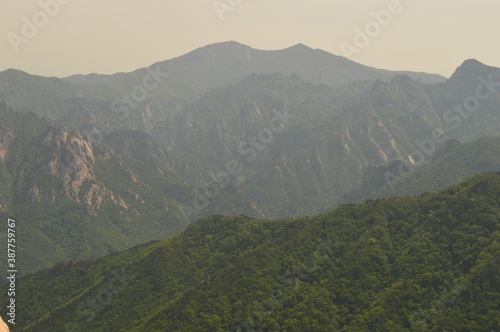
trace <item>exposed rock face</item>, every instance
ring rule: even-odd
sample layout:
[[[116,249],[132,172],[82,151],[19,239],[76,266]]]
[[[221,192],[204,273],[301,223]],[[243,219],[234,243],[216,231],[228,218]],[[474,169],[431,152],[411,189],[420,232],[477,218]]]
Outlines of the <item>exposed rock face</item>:
[[[35,139],[35,144],[46,158],[42,158],[39,164],[22,163],[19,167],[15,181],[24,184],[25,192],[19,194],[29,201],[39,203],[49,199],[53,203],[58,199],[66,198],[85,206],[89,215],[96,216],[98,211],[106,201],[110,202],[118,206],[122,211],[129,208],[125,201],[119,194],[115,193],[99,180],[96,176],[95,167],[96,163],[109,160],[113,154],[112,150],[92,144],[87,138],[82,136],[79,132],[69,131],[65,127],[60,128],[52,126]],[[132,181],[138,177],[120,161],[121,171],[129,173]],[[47,185],[46,177],[56,177],[59,181]],[[142,201],[139,195],[131,191],[129,195],[140,198],[135,201]],[[116,154],[114,158],[121,159]],[[41,187],[41,183],[46,184]]]
[[[39,118],[33,113],[19,113],[0,102],[0,211],[13,216],[22,221],[24,242],[28,243],[19,254],[23,263],[23,271],[27,273],[48,267],[57,262],[98,257],[145,242],[174,235],[180,231],[196,218],[215,213],[230,214],[245,213],[249,215],[263,216],[255,202],[244,197],[235,190],[223,196],[198,215],[186,217],[182,204],[187,201],[192,190],[175,171],[175,163],[168,150],[161,143],[155,142],[145,132],[130,130],[121,130],[108,134],[100,140],[78,131],[53,125],[48,118]]]
[[[0,124],[0,159],[2,160],[4,159],[8,149],[13,140],[14,136],[14,135],[11,130],[1,123]]]

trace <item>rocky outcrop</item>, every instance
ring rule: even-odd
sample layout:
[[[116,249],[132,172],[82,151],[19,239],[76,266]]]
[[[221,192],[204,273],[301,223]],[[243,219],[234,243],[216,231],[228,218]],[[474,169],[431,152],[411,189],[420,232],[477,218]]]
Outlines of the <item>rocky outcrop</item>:
[[[14,138],[14,134],[11,130],[1,123],[0,124],[0,160],[4,159],[9,147],[12,142]]]

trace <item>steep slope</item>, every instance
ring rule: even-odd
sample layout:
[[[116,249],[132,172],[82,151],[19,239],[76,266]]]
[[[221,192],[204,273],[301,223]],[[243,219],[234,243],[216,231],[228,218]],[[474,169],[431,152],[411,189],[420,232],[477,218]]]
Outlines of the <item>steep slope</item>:
[[[242,68],[238,61],[247,48],[235,43],[211,45],[174,60],[187,63],[178,63],[174,69],[194,63],[199,67],[199,75],[214,80],[203,84],[198,92],[188,92],[192,96],[202,94],[191,101],[164,90],[163,84],[187,92],[183,85],[188,76],[162,77],[163,82],[132,109],[126,105],[123,114],[114,112],[112,99],[100,95],[92,100],[82,97],[67,107],[56,119],[55,124],[69,124],[71,128],[97,134],[97,140],[112,142],[113,132],[127,130],[143,130],[171,151],[172,168],[189,184],[191,193],[180,198],[191,216],[206,215],[208,210],[250,214],[255,217],[303,216],[325,211],[337,205],[341,196],[355,189],[364,169],[402,160],[412,164],[418,163],[418,143],[432,138],[441,127],[446,136],[463,140],[476,139],[486,134],[500,134],[500,95],[494,91],[487,100],[482,100],[477,110],[463,118],[446,107],[452,103],[464,103],[470,94],[474,95],[483,80],[500,81],[500,71],[471,60],[463,64],[449,81],[432,86],[416,82],[406,75],[394,77],[390,82],[378,81],[355,82],[347,86],[316,85],[297,75],[269,74],[250,74],[238,82]],[[144,69],[131,74],[119,74],[108,82],[74,83],[58,80],[61,90],[73,88],[77,96],[91,96],[95,88],[107,86],[130,94],[151,73]],[[294,59],[297,64],[308,61],[309,48],[298,46],[287,50],[271,52],[263,51],[262,59],[254,62],[277,67],[286,58]],[[227,167],[236,163],[244,168],[230,177],[230,192],[214,187],[214,175],[227,173]],[[221,207],[217,201],[223,196],[231,200],[236,193],[248,198],[247,210],[241,211],[241,204],[233,202]],[[212,70],[226,61],[236,61],[217,76]],[[459,128],[453,128],[457,117],[462,120]],[[479,93],[487,93],[488,87],[480,86]],[[234,81],[233,85],[213,88]],[[194,80],[188,85],[197,86]],[[220,53],[227,48],[229,53]]]
[[[178,161],[178,172],[195,185],[200,186],[211,182],[210,173],[225,169],[227,162],[234,160],[244,168],[239,175],[231,180],[244,195],[257,202],[267,217],[311,215],[331,208],[337,204],[340,196],[354,189],[365,167],[383,164],[399,159],[413,164],[411,153],[417,147],[415,140],[424,140],[440,127],[442,122],[426,91],[426,86],[413,81],[408,76],[398,76],[390,82],[368,82],[354,83],[347,87],[334,88],[308,84],[296,75],[288,77],[280,74],[266,75],[253,74],[233,86],[213,90],[188,107],[183,113],[167,121],[157,123],[152,132],[153,137],[171,148]]]
[[[457,183],[480,173],[500,171],[500,135],[492,138],[483,138],[476,141],[462,144],[458,141],[452,141],[435,155],[428,163],[406,173],[400,173],[401,162],[396,161],[385,167],[372,167],[367,170],[358,189],[354,192],[344,196],[342,202],[347,203],[354,203],[369,199],[375,199],[379,198],[411,196],[442,189]]]
[[[429,88],[434,107],[443,121],[443,128],[450,137],[457,138],[463,141],[471,141],[481,137],[498,135],[500,131],[500,125],[498,121],[500,114],[500,68],[493,67],[485,65],[474,59],[470,59],[464,62],[446,82],[438,84],[433,88]]]
[[[191,189],[175,171],[168,152],[144,133],[130,131],[112,133],[106,139],[107,144],[95,144],[78,132],[55,126],[46,118],[40,119],[33,113],[20,113],[0,102],[0,211],[4,217],[9,216],[18,221],[18,241],[23,244],[19,252],[20,269],[25,273],[52,266],[56,262],[102,256],[118,250],[122,250],[143,242],[176,234],[195,219],[187,217],[182,207],[182,199],[190,193]],[[231,193],[231,198],[220,197],[218,204],[204,213],[234,213],[235,206],[246,213],[259,216],[252,204],[236,193]],[[0,230],[3,234],[6,226],[2,224]]]
[[[409,138],[418,138],[418,142],[409,153],[418,159],[423,159],[423,165],[413,172],[406,172],[415,167],[406,160],[392,159],[387,162],[368,166],[358,181],[358,187],[353,191],[343,196],[340,202],[358,202],[365,199],[412,195],[444,188],[479,173],[499,170],[497,156],[499,151],[498,138],[483,139],[471,144],[467,143],[486,136],[495,136],[499,135],[500,101],[500,72],[498,68],[486,66],[475,60],[466,60],[447,82],[430,87],[424,87],[432,104],[428,109],[434,109],[440,121],[429,122],[435,128],[442,128],[450,141],[443,146],[439,147],[432,134],[418,135],[423,127],[415,124],[414,118],[406,123],[411,125],[405,128],[405,132],[410,133]],[[458,148],[459,140],[466,143],[462,147]],[[414,105],[417,99],[413,99],[409,105]]]
[[[73,331],[369,331],[497,331],[500,327],[499,280],[500,258],[500,173],[477,176],[451,188],[419,197],[376,201],[357,206],[344,206],[318,217],[289,220],[257,221],[243,217],[227,218],[216,216],[198,221],[173,238],[145,245],[93,262],[64,265],[19,280],[19,301],[24,304],[19,310],[19,325],[26,331],[68,330]]]
[[[414,165],[429,161],[433,153],[423,155],[419,142],[438,140],[432,143],[438,148],[450,137],[466,142],[485,136],[500,134],[500,95],[497,88],[500,81],[500,70],[472,60],[466,61],[448,81],[433,85],[418,83],[407,75],[383,76],[381,80],[351,83],[355,79],[375,78],[373,71],[355,70],[352,63],[342,64],[342,59],[301,45],[280,51],[257,51],[236,43],[222,43],[201,48],[184,56],[134,72],[76,80],[46,79],[12,71],[0,73],[0,91],[24,111],[30,105],[41,114],[50,114],[56,125],[65,125],[72,130],[95,134],[94,141],[111,145],[134,165],[135,173],[141,173],[141,162],[134,161],[142,152],[140,147],[116,134],[126,132],[145,143],[145,137],[133,133],[142,131],[150,135],[167,151],[155,155],[159,163],[167,164],[186,184],[184,191],[169,191],[174,199],[182,202],[183,211],[192,219],[212,212],[250,215],[254,217],[273,217],[313,215],[337,206],[341,196],[356,189],[364,170],[389,164],[397,159]],[[330,72],[338,72],[348,85],[334,87]],[[141,88],[147,93],[136,100],[113,102],[141,92]],[[481,99],[475,112],[466,111],[473,98]],[[321,72],[328,76],[326,81],[316,77]],[[465,104],[461,109],[455,110],[453,104]],[[156,82],[154,90],[145,88]],[[385,179],[374,181],[380,185]],[[18,83],[23,89],[14,89]]]

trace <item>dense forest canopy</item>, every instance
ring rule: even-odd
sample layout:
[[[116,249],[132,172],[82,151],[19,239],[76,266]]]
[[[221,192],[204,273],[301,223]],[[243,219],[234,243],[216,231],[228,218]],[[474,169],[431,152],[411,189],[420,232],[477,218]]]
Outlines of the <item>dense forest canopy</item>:
[[[19,280],[20,296],[19,326],[26,326],[25,331],[135,331],[448,331],[500,331],[500,173],[480,175],[444,190],[416,197],[370,201],[361,205],[346,205],[319,216],[294,219],[254,220],[244,216],[236,217],[213,216],[199,220],[177,236],[137,247],[96,261],[62,264]]]

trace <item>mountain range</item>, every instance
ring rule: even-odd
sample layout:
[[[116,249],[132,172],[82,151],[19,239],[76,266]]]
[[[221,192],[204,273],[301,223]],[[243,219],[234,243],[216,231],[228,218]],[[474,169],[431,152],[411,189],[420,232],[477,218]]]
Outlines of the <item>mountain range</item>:
[[[33,272],[58,262],[98,257],[142,243],[174,235],[200,217],[214,215],[244,215],[258,219],[308,216],[328,211],[343,203],[354,203],[373,198],[415,194],[442,189],[481,172],[499,171],[495,154],[500,128],[499,69],[471,60],[465,61],[449,79],[426,73],[394,72],[367,67],[329,53],[302,45],[276,51],[260,51],[232,41],[204,47],[179,57],[128,73],[79,75],[62,79],[36,76],[12,69],[0,73],[1,166],[0,208],[3,213],[24,221],[24,271]]]

